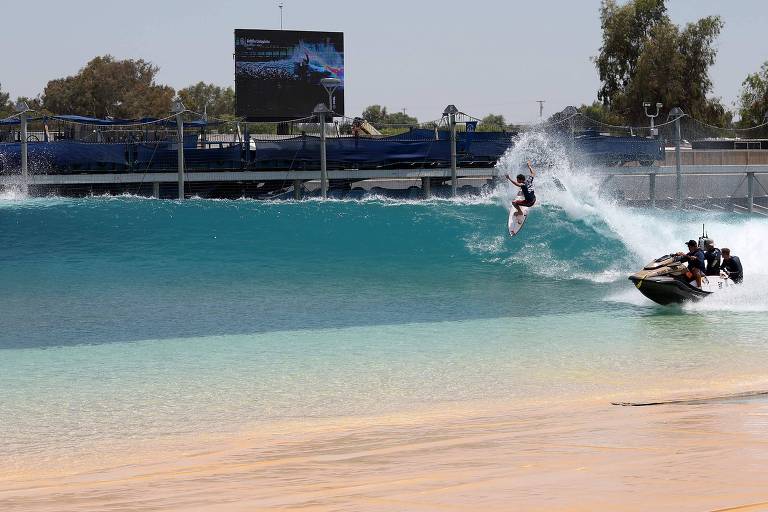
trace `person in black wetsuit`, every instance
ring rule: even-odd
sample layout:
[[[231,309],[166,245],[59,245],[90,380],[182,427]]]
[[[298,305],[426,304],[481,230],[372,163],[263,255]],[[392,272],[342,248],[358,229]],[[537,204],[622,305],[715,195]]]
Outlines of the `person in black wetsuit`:
[[[535,204],[536,200],[533,183],[534,178],[536,173],[532,167],[530,160],[527,163],[530,174],[527,178],[522,174],[518,174],[516,180],[512,180],[507,174],[507,179],[514,185],[520,188],[523,194],[523,199],[517,199],[512,203],[516,210],[517,210],[516,215],[522,215],[522,211],[519,206],[531,207]]]
[[[701,248],[698,247],[698,243],[693,240],[688,240],[687,245],[689,252],[685,254],[681,252],[676,254],[681,258],[681,261],[687,261],[689,271],[687,274],[688,279],[695,279],[698,287],[701,288],[702,284],[702,278],[705,268],[705,258],[704,253]]]
[[[714,241],[708,239],[705,243],[705,248],[706,250],[704,254],[706,262],[706,266],[705,275],[710,276],[719,276],[721,265],[721,251],[714,246]]]
[[[743,268],[738,256],[732,256],[729,248],[723,248],[721,252],[723,257],[722,268],[728,274],[730,279],[737,283],[741,283],[743,279]]]

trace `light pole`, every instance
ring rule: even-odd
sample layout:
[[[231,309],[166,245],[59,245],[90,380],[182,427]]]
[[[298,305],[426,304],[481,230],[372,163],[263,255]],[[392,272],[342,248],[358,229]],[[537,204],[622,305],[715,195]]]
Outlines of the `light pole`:
[[[283,5],[282,3],[278,5],[280,12],[280,29],[282,32],[283,28]]]
[[[177,129],[177,157],[178,179],[178,199],[183,200],[184,198],[185,181],[184,170],[184,140],[183,113],[187,110],[180,100],[173,101],[171,113],[175,114]]]
[[[333,99],[333,95],[335,91],[342,83],[341,79],[333,78],[322,78],[320,81],[322,86],[326,91],[328,95],[328,103],[327,105],[331,112],[335,112],[335,107]]]
[[[320,131],[320,152],[321,174],[321,196],[324,200],[327,198],[328,186],[328,181],[326,155],[325,117],[330,111],[323,102],[315,107],[313,113],[319,117]]]
[[[650,114],[648,110],[652,105],[650,102],[644,102],[643,105],[645,114],[650,120],[650,133],[652,137],[657,135],[656,129],[654,127],[654,121],[656,117],[658,117],[660,109],[663,105],[662,103],[656,103],[655,105],[656,109],[654,114]]]
[[[452,197],[456,197],[457,193],[457,163],[456,134],[456,116],[459,112],[455,105],[450,104],[444,109],[443,116],[448,117],[450,132],[450,158],[452,190]]]

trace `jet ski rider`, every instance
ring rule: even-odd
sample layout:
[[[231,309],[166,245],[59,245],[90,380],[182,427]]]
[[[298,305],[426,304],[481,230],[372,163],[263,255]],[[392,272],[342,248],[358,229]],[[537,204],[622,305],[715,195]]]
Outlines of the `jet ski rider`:
[[[705,255],[701,248],[698,247],[698,243],[693,240],[688,240],[687,245],[689,252],[685,254],[681,252],[677,253],[677,255],[681,261],[687,261],[689,270],[686,274],[687,279],[695,279],[697,284],[698,288],[702,288],[702,278],[705,268]]]
[[[735,283],[741,283],[743,279],[743,267],[738,256],[732,255],[729,248],[723,248],[722,253],[723,259],[722,268]]]
[[[532,167],[530,159],[527,164],[530,174],[530,176],[526,177],[522,174],[516,175],[516,180],[512,180],[508,174],[506,178],[514,185],[522,189],[523,199],[517,199],[512,203],[517,211],[515,215],[522,215],[523,213],[519,206],[531,207],[535,204],[536,200],[533,183],[536,173]]]
[[[706,239],[704,245],[706,250],[704,254],[706,262],[706,267],[705,276],[720,276],[721,260],[721,251],[714,246],[714,241],[710,239]]]

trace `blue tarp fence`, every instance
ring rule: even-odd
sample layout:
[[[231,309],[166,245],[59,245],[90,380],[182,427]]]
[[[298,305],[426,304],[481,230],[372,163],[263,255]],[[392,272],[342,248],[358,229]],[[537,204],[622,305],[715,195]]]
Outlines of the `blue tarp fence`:
[[[177,165],[177,151],[175,143],[166,141],[139,143],[89,143],[69,141],[28,142],[30,167],[36,172],[118,171],[145,172],[175,169]],[[327,139],[327,159],[329,167],[372,168],[391,166],[448,166],[450,161],[450,143],[447,132],[439,132],[436,139],[434,130],[414,130],[409,133],[380,139],[348,137],[334,137]],[[320,139],[315,136],[304,135],[286,139],[254,140],[248,155],[243,143],[222,148],[197,148],[197,135],[185,136],[185,167],[191,169],[223,170],[228,169],[310,169],[319,167]],[[577,153],[593,162],[610,163],[664,159],[663,146],[661,140],[636,137],[610,137],[586,133],[573,139]],[[459,165],[492,166],[513,144],[512,134],[497,132],[462,132],[458,134],[457,149]],[[20,167],[20,143],[0,143],[0,172],[13,172]]]

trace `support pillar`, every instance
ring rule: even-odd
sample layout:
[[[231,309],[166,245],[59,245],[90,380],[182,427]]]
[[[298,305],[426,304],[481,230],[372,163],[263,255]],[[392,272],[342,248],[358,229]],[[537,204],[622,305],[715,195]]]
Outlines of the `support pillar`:
[[[23,193],[27,193],[28,185],[28,136],[27,123],[28,115],[26,109],[19,114],[20,121],[21,153],[21,172]]]
[[[250,166],[251,159],[250,150],[250,133],[248,123],[245,123],[244,130],[244,145],[245,167],[247,170]]]
[[[155,181],[152,185],[152,197],[156,198],[156,199],[160,197],[160,183]]]
[[[177,131],[178,145],[177,143],[178,181],[178,199],[182,200],[185,198],[184,149],[184,132],[182,116],[184,109],[182,104],[181,108],[175,107],[174,111],[176,115]]]
[[[683,204],[682,170],[681,169],[681,149],[680,149],[682,137],[681,136],[681,129],[680,120],[685,115],[682,109],[678,107],[674,107],[669,113],[669,117],[674,117],[675,125],[675,155],[676,177],[676,200],[677,208],[682,208]]]
[[[423,177],[421,178],[421,182],[422,194],[424,199],[428,199],[431,198],[431,178],[429,177]]]
[[[452,192],[452,197],[457,197],[457,155],[456,140],[457,136],[456,131],[456,122],[455,118],[456,112],[456,107],[453,107],[453,111],[449,112],[450,132],[450,148]]]
[[[649,174],[649,194],[650,204],[652,208],[656,208],[656,173],[654,172]]]
[[[747,196],[748,210],[751,215],[754,211],[754,190],[755,172],[747,172]]]
[[[297,179],[293,180],[293,199],[296,200],[301,200],[302,198],[302,184],[301,180]]]

